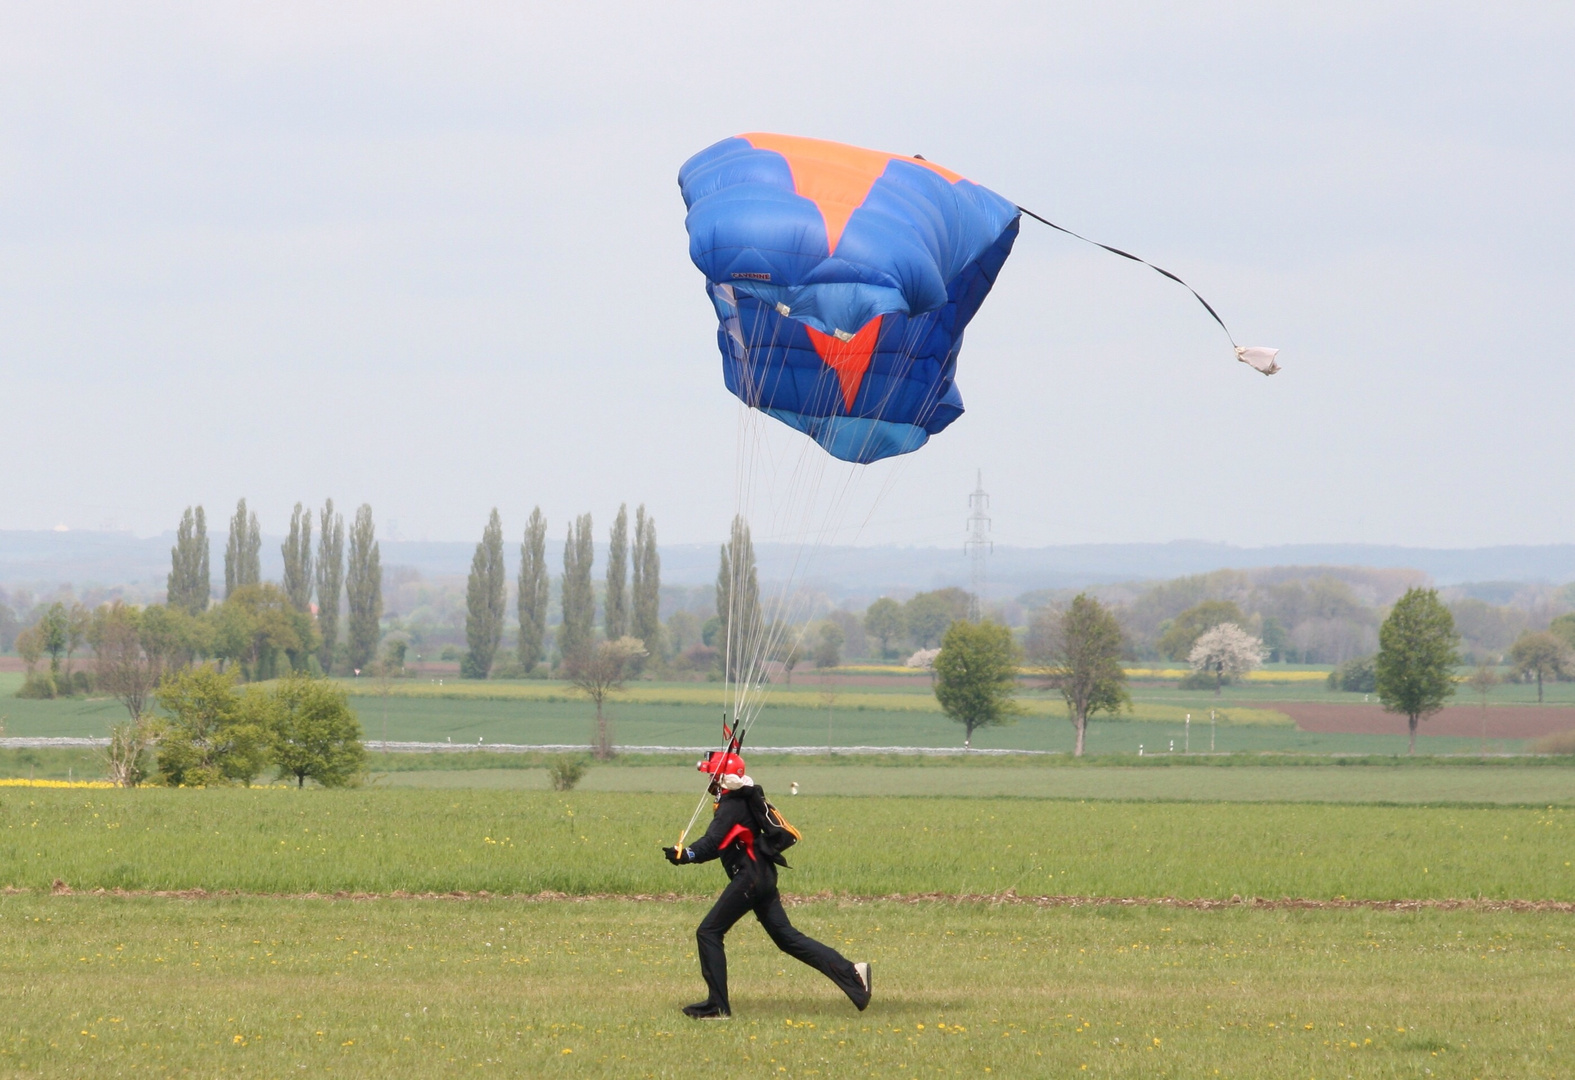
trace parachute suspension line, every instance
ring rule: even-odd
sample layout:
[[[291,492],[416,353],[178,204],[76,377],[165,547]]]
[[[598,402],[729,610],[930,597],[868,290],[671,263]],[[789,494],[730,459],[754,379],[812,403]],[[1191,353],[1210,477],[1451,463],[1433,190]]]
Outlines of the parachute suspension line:
[[[706,803],[711,797],[709,790],[701,794],[702,795],[691,817],[678,836],[675,847],[679,849],[683,849],[687,837],[702,813]]]
[[[842,514],[837,513],[859,468],[855,466],[836,485],[836,492],[817,527],[814,497],[825,489],[829,457],[808,440],[795,439],[796,457],[785,481],[779,474],[783,464],[766,452],[765,439],[750,439],[740,463],[740,515],[760,523],[753,513],[755,485],[770,469],[773,489],[781,493],[771,535],[782,529],[793,543],[794,558],[783,583],[754,613],[742,606],[743,594],[736,586],[745,582],[748,569],[739,558],[730,559],[729,658],[726,672],[737,732],[746,733],[758,717],[768,691],[764,678],[767,663],[791,634],[800,645],[807,627],[797,625],[796,610],[807,602],[795,587],[816,541],[823,542]],[[830,368],[820,370],[813,393],[818,397],[829,391]],[[746,422],[753,428],[767,425],[765,417],[752,408]],[[748,403],[758,405],[758,397]]]
[[[767,343],[759,320],[752,320],[751,340],[743,342],[743,362],[738,365],[740,410],[735,482],[736,513],[745,521],[773,526],[760,536],[792,542],[794,555],[780,586],[761,598],[757,577],[754,606],[747,602],[748,566],[731,543],[725,572],[728,580],[727,631],[723,644],[724,686],[736,737],[748,734],[771,692],[765,677],[767,665],[787,641],[801,648],[811,626],[800,618],[813,600],[797,587],[818,548],[840,534],[852,504],[852,493],[869,467],[850,462],[847,471],[828,483],[827,471],[841,472],[811,439],[794,439],[797,455],[773,455],[767,433],[776,431],[762,407],[766,395],[751,355],[763,346],[774,348],[778,329],[774,324]],[[862,412],[878,416],[898,392],[915,365],[915,349],[928,329],[923,316],[906,321],[895,364],[880,398],[866,403]],[[900,460],[887,467],[873,505],[863,514],[856,531],[861,535],[910,462]],[[754,513],[762,485],[774,494],[775,519],[767,524]],[[813,387],[813,400],[837,391],[830,366],[820,369]],[[920,424],[932,417],[944,392],[937,386],[921,408]],[[860,456],[876,435],[873,427],[864,433]]]
[[[729,559],[730,590],[727,677],[737,733],[746,733],[758,717],[770,691],[764,680],[766,664],[790,638],[800,648],[810,627],[801,617],[810,601],[796,586],[817,548],[840,533],[851,505],[851,494],[869,467],[849,462],[847,472],[833,482],[832,494],[818,516],[813,497],[826,487],[826,474],[832,460],[808,440],[796,440],[798,455],[785,486],[783,521],[775,523],[797,533],[793,561],[783,582],[753,619],[737,603],[743,598],[736,587],[748,570],[740,561]],[[924,328],[921,320],[910,320],[897,353],[898,364],[881,399],[865,407],[881,413],[912,369],[914,352]],[[757,461],[740,459],[740,513],[750,519],[757,479],[766,468]],[[760,397],[753,392],[740,396],[747,408],[740,421],[755,431],[767,424],[758,407]],[[884,499],[907,461],[890,466],[877,498]],[[814,391],[816,398],[831,391],[829,366],[820,371]],[[762,441],[757,437],[747,439],[745,454],[763,453]],[[860,535],[876,509],[872,506],[858,525]],[[938,403],[936,394],[923,411],[926,420]],[[865,433],[862,452],[874,435],[873,428]],[[766,462],[775,469],[777,461]]]
[[[1187,289],[1198,301],[1225,332],[1233,348],[1240,350],[1233,335],[1219,314],[1196,290],[1177,275],[1128,252],[1115,247],[1098,242],[1055,223],[1019,205],[1017,209],[1028,216],[1053,229],[1121,257],[1144,265]]]

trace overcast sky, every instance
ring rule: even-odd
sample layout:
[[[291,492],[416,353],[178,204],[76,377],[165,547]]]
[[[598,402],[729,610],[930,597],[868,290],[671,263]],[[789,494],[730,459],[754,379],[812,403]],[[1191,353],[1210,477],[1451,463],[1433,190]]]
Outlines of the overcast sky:
[[[976,468],[992,495],[996,540],[1018,545],[1201,538],[1243,544],[1343,541],[1449,546],[1568,541],[1575,384],[1575,10],[1566,5],[1023,3],[292,4],[0,5],[0,527],[165,530],[195,501],[221,520],[243,495],[277,534],[294,502],[369,503],[401,539],[473,539],[496,504],[512,537],[539,503],[559,535],[568,514],[593,510],[599,536],[620,500],[649,505],[665,542],[720,539],[733,512],[737,408],[722,386],[712,312],[688,255],[675,173],[688,156],[726,135],[766,129],[925,155],[1053,219],[1176,270],[1216,305],[1243,343],[1280,346],[1284,371],[1268,380],[1235,362],[1224,336],[1184,291],[1149,272],[1027,222],[998,286],[969,331],[957,377],[969,412],[921,452],[856,484],[858,541],[959,545]]]

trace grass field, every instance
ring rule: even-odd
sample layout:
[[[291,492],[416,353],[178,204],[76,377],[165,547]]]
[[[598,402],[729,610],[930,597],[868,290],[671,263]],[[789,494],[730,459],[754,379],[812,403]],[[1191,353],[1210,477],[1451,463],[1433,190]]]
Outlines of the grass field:
[[[875,965],[875,1002],[861,1015],[816,974],[782,958],[755,928],[741,924],[728,942],[735,1020],[698,1026],[675,1011],[701,994],[691,935],[704,903],[348,902],[246,898],[188,902],[145,898],[0,896],[0,1002],[9,1021],[0,1037],[0,1072],[31,1076],[136,1075],[411,1077],[458,1074],[586,1077],[823,1076],[1558,1077],[1574,1059],[1568,915],[1095,908],[1046,910],[1008,906],[822,902],[795,907],[792,918],[806,930]]]
[[[1109,897],[1463,898],[1575,900],[1575,810],[1560,808],[1434,808],[1366,805],[1066,802],[1028,799],[800,797],[791,803],[792,818],[807,835],[782,886],[795,893],[850,895],[1017,893]],[[710,893],[717,875],[671,868],[659,856],[695,807],[693,795],[467,790],[56,790],[0,789],[0,885],[40,889],[59,879],[78,889],[235,890],[254,893],[449,892],[609,894]]]
[[[1575,901],[1575,809],[1060,801],[1038,799],[799,796],[787,805],[807,836],[782,879],[798,926],[875,966],[876,1001],[860,1015],[822,978],[783,957],[747,922],[728,939],[735,1019],[697,1026],[675,1010],[702,995],[691,934],[722,879],[715,867],[670,868],[656,852],[690,813],[694,795],[466,790],[110,790],[0,788],[0,1075],[434,1076],[455,1073],[582,1077],[836,1076],[1563,1077],[1575,1055],[1568,910],[1495,910],[1491,901]],[[1303,767],[1070,767],[826,764],[806,774],[861,784],[968,777],[1121,778],[1134,783],[1307,783],[1326,792],[1349,776],[1402,786],[1483,776],[1495,786],[1563,779],[1561,766]],[[1208,909],[1120,901],[1128,897],[1229,898],[1270,898]],[[1434,899],[1440,907],[1345,907],[1340,899]],[[694,776],[676,767],[624,765],[598,774]],[[1276,906],[1280,897],[1335,901],[1331,907]],[[471,899],[390,897],[460,891]],[[761,758],[763,770],[810,764]],[[57,878],[76,894],[50,895]]]
[[[773,794],[786,793],[790,782],[798,782],[803,796],[1014,796],[1051,799],[1364,803],[1575,804],[1575,767],[1529,768],[1504,766],[1393,769],[1332,766],[1257,767],[1236,769],[1119,767],[1085,768],[990,766],[908,768],[873,765],[808,763],[761,758],[750,766],[752,776]],[[389,787],[548,789],[546,769],[493,768],[473,770],[413,770],[388,773],[376,782]],[[675,766],[593,767],[577,788],[586,792],[694,792],[694,770]],[[802,800],[784,799],[785,806]]]

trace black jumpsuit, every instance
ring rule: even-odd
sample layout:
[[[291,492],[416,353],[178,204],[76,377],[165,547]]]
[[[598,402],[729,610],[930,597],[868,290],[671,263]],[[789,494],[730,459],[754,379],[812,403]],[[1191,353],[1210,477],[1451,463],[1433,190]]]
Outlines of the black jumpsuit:
[[[738,920],[751,910],[779,950],[820,971],[840,987],[861,1010],[870,998],[852,963],[835,950],[803,934],[791,925],[781,904],[773,855],[763,844],[751,801],[760,789],[749,786],[721,795],[708,832],[690,847],[685,861],[704,862],[720,857],[730,881],[696,931],[702,975],[708,987],[711,1003],[729,1012],[724,936]],[[736,825],[748,830],[754,847],[752,859],[748,846],[741,837],[721,847]]]

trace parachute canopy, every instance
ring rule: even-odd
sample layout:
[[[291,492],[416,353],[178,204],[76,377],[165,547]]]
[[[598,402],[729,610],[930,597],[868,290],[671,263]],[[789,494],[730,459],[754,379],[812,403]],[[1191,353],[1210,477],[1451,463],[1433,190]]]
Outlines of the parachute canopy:
[[[705,275],[719,322],[718,336],[727,388],[744,402],[807,434],[838,459],[864,463],[916,450],[964,412],[953,378],[964,329],[986,297],[1017,238],[1019,211],[1012,202],[928,161],[807,138],[754,133],[723,140],[689,159],[679,173],[692,259]]]

